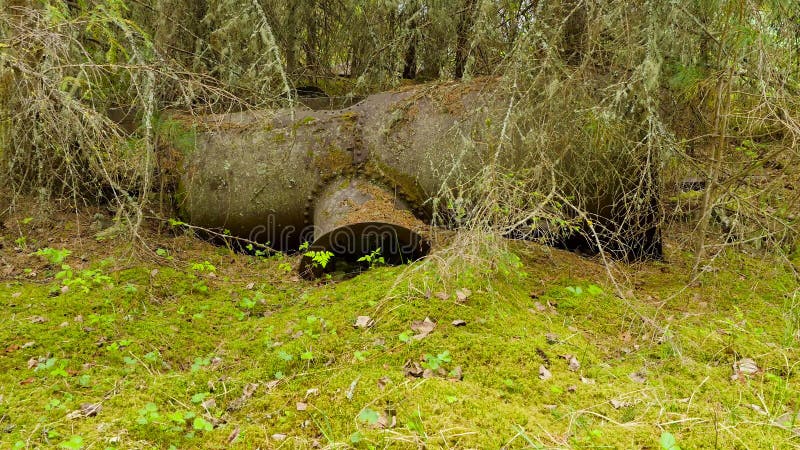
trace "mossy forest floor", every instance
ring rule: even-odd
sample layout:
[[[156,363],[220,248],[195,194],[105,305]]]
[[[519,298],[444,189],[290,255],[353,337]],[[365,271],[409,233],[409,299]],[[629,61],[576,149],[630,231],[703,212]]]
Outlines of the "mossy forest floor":
[[[788,448],[800,446],[800,292],[789,264],[731,249],[712,262],[697,280],[690,278],[691,255],[674,244],[668,247],[667,262],[614,267],[618,288],[598,261],[528,243],[509,244],[522,263],[494,277],[467,267],[441,277],[433,259],[403,267],[377,268],[349,280],[325,283],[300,280],[292,270],[298,257],[275,256],[267,258],[237,254],[186,235],[155,234],[142,244],[105,233],[106,240],[96,241],[90,218],[72,216],[61,219],[8,218],[0,236],[0,448],[388,448]]]

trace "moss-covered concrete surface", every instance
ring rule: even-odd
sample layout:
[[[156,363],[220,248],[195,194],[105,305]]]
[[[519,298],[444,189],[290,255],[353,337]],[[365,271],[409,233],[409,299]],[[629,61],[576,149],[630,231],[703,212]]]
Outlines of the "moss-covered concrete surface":
[[[689,276],[691,256],[669,246],[668,262],[616,268],[617,289],[598,262],[528,243],[510,245],[495,273],[461,264],[456,272],[441,274],[440,258],[395,268],[378,268],[346,281],[309,283],[292,273],[298,257],[239,255],[180,233],[175,238],[159,234],[148,241],[149,248],[106,232],[100,242],[93,238],[96,225],[65,218],[66,231],[53,236],[52,223],[24,218],[7,222],[2,237],[0,297],[0,448],[426,448],[668,448],[673,441],[681,448],[790,448],[800,446],[800,419],[791,421],[800,409],[800,292],[788,265],[732,250],[717,258],[696,281]]]

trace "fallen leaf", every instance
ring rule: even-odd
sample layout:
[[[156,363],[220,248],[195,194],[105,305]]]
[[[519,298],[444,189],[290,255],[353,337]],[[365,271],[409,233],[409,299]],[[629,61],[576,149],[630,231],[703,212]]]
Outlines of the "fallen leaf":
[[[553,333],[547,333],[545,336],[547,343],[551,345],[555,344],[559,342],[559,337],[557,334]]]
[[[434,330],[436,326],[435,322],[431,321],[427,316],[423,321],[416,321],[412,322],[411,327],[412,331],[416,332],[417,334],[413,336],[413,339],[420,340],[426,337]]]
[[[462,288],[464,289],[460,289],[456,290],[456,298],[458,303],[464,303],[471,296],[472,292],[471,290],[467,288]]]
[[[287,435],[279,433],[276,433],[271,436],[272,439],[276,441],[282,441],[286,439],[287,437]]]
[[[580,363],[575,356],[571,355],[565,355],[564,357],[568,362],[568,369],[574,372],[578,371],[580,368]]]
[[[201,403],[201,405],[204,409],[208,410],[216,407],[216,400],[213,398],[208,398]]]
[[[22,349],[26,349],[32,347],[36,345],[35,341],[31,341],[24,343],[21,347]]]
[[[800,412],[788,412],[783,414],[774,420],[773,424],[779,427],[793,432],[796,436],[800,436]]]
[[[438,292],[434,295],[438,298],[442,300],[447,300],[449,299],[449,295],[447,293],[443,292]]]
[[[15,299],[20,297],[22,293],[20,292],[16,292],[12,294],[11,293],[11,298]]]
[[[392,412],[394,411],[390,411],[385,413],[380,413],[379,417],[375,425],[378,428],[384,429],[389,428],[394,428],[397,423],[396,415]]]
[[[588,378],[581,376],[580,379],[582,383],[587,384],[595,384],[595,380],[590,378]]]
[[[539,378],[542,380],[547,380],[553,377],[551,373],[544,365],[540,365],[539,368]]]
[[[615,399],[611,399],[613,400],[610,400],[610,403],[614,409],[618,409],[623,408],[630,406],[630,403],[623,401]]]
[[[415,361],[410,360],[405,363],[403,367],[404,373],[407,376],[418,378],[422,376],[424,371],[420,365],[420,364]]]
[[[297,411],[306,411],[308,407],[307,403],[303,402],[298,402],[297,401],[296,406]]]
[[[451,381],[461,381],[463,378],[463,371],[461,367],[462,366],[456,366],[454,369],[449,372],[448,377]]]
[[[639,371],[629,374],[629,378],[633,381],[637,383],[645,383],[646,381],[646,374],[642,371]]]
[[[249,290],[253,290],[255,286],[255,283],[253,282],[246,284],[246,289]]]
[[[577,391],[578,387],[575,385],[570,385],[567,389],[568,392],[573,393]]]
[[[733,364],[733,368],[734,374],[731,379],[737,379],[741,375],[751,375],[759,372],[759,368],[754,360],[750,358],[743,358]]]
[[[236,426],[232,432],[230,434],[227,439],[227,443],[230,444],[234,442],[238,436],[240,432],[240,430],[238,426]]]
[[[361,376],[357,376],[351,383],[348,388],[346,392],[346,397],[348,400],[352,400],[357,384]]]
[[[80,409],[70,412],[67,416],[68,419],[73,420],[80,418],[96,416],[102,409],[102,404],[98,403],[84,403],[80,405]]]
[[[244,386],[243,392],[241,397],[233,401],[228,405],[227,410],[232,411],[240,409],[252,396],[256,391],[259,385],[258,383],[250,383]]]
[[[537,301],[534,304],[535,309],[540,312],[544,312],[546,309],[546,307],[541,303]]]
[[[70,289],[69,286],[65,285],[63,286],[62,286],[60,290],[61,294],[66,294],[68,293]]]
[[[25,379],[19,382],[21,383],[18,384],[22,385],[26,385],[31,383],[35,381],[36,380],[32,377]]]
[[[41,316],[35,316],[31,318],[31,323],[38,324],[44,323],[47,322],[47,319]]]
[[[459,319],[458,320],[454,320],[452,323],[453,326],[458,327],[466,326],[466,321]]]
[[[320,391],[319,390],[318,388],[311,388],[306,390],[305,398],[307,398],[311,396],[318,396]]]
[[[391,380],[388,376],[384,376],[377,380],[377,385],[380,390],[383,391],[388,384],[391,384]]]
[[[20,349],[20,346],[16,344],[11,344],[5,349],[6,353],[11,353],[15,351]]]
[[[354,324],[354,328],[369,328],[373,326],[375,322],[374,321],[371,317],[367,316],[358,316]]]
[[[82,323],[84,321],[84,317],[81,315],[77,315],[79,316],[75,316],[73,320],[77,323]]]

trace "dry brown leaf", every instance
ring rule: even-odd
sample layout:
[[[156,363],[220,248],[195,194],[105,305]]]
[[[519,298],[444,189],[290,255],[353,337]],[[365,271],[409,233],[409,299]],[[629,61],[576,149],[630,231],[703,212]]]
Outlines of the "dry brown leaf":
[[[647,374],[642,371],[639,371],[629,374],[629,378],[633,381],[637,383],[645,383],[646,381],[646,375]]]
[[[734,373],[731,378],[734,379],[740,378],[742,376],[747,376],[752,375],[759,372],[759,368],[754,360],[750,358],[743,358],[733,364],[733,369]]]
[[[102,404],[98,403],[84,403],[80,405],[80,409],[68,413],[66,417],[71,420],[74,420],[79,418],[96,416],[103,409]]]
[[[539,368],[539,378],[542,380],[547,380],[551,378],[552,378],[552,374],[544,365],[540,365]]]
[[[461,367],[462,366],[457,366],[448,374],[448,378],[452,381],[461,381],[463,378],[463,371]]]
[[[405,363],[403,367],[404,373],[407,376],[418,378],[422,376],[424,371],[420,365],[420,364],[415,361],[410,360]]]
[[[629,402],[622,401],[622,400],[621,400],[614,399],[610,400],[610,403],[614,409],[618,409],[623,408],[630,406]]]
[[[367,316],[358,316],[353,326],[355,328],[360,328],[362,329],[369,328],[373,326],[375,322],[374,321],[371,317]]]
[[[232,411],[240,409],[253,395],[256,391],[259,385],[258,383],[249,383],[244,387],[243,392],[241,397],[231,402],[227,408],[228,411]]]
[[[456,301],[459,303],[464,303],[471,296],[472,292],[471,290],[467,288],[462,288],[464,289],[460,289],[456,290]]]
[[[380,390],[383,391],[388,384],[391,384],[391,380],[388,376],[384,376],[377,380],[377,385]]]
[[[458,320],[454,320],[452,323],[453,326],[458,327],[466,326],[466,322],[465,320],[457,319]]]
[[[236,426],[232,432],[229,435],[227,439],[227,443],[230,444],[234,442],[238,436],[240,432],[240,430],[238,426]]]
[[[565,355],[564,357],[568,362],[568,367],[570,371],[577,372],[580,368],[580,363],[577,358],[573,355]]]
[[[436,327],[436,323],[430,320],[427,316],[424,320],[420,321],[416,321],[412,322],[411,327],[412,331],[416,332],[417,334],[413,336],[413,339],[419,340],[423,339],[429,335]]]

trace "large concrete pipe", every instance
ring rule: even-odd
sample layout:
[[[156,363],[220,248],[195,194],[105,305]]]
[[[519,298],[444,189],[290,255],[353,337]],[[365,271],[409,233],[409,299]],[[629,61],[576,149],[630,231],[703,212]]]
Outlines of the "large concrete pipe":
[[[471,140],[478,121],[490,114],[493,105],[478,95],[481,84],[463,84],[424,86],[373,95],[345,109],[317,111],[306,109],[246,112],[185,118],[174,114],[162,128],[162,136],[182,153],[177,196],[180,214],[185,221],[203,227],[227,229],[234,235],[266,243],[279,250],[296,249],[303,242],[321,243],[314,248],[323,248],[320,238],[340,225],[353,228],[359,221],[342,219],[347,205],[358,205],[370,201],[360,194],[366,191],[392,194],[390,203],[384,195],[380,201],[398,211],[410,211],[416,219],[426,220],[432,213],[430,200],[438,194],[444,185],[455,186],[466,184],[488,164],[491,154],[464,146],[465,139]],[[637,257],[659,257],[661,248],[656,223],[647,223],[631,242]],[[620,188],[619,182],[611,181],[612,187],[596,194],[588,212],[613,224],[626,222],[613,216],[609,205]],[[503,161],[492,160],[507,167],[537,164],[528,160],[521,162],[511,153]],[[360,221],[390,223],[414,232],[413,228],[390,218]],[[355,256],[375,249],[367,245],[353,250]],[[421,256],[424,244],[417,251],[400,255],[404,258]]]

